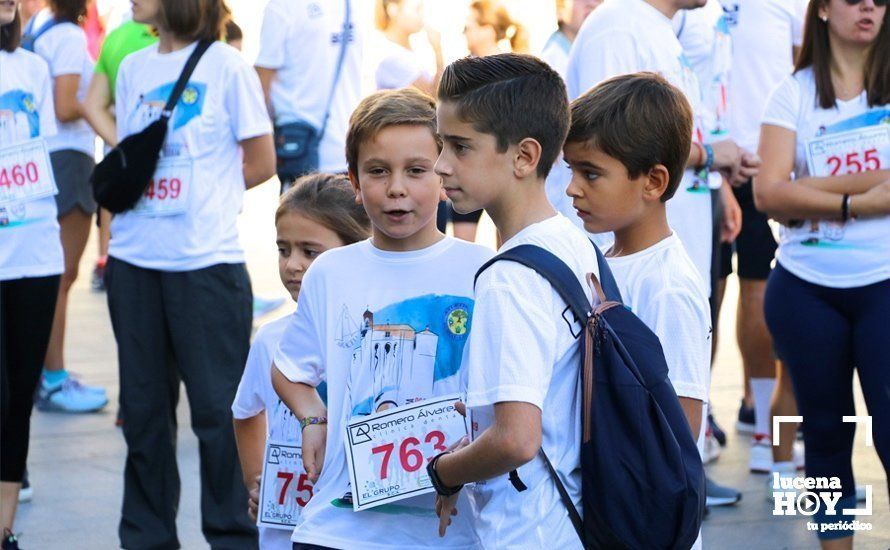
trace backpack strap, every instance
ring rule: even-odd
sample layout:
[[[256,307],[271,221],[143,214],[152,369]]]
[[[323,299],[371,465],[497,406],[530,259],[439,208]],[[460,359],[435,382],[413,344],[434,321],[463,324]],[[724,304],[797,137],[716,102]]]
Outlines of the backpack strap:
[[[169,118],[176,104],[184,91],[191,76],[200,59],[211,45],[211,41],[201,40],[198,43],[188,59],[170,95],[162,113],[162,117]]]
[[[564,486],[551,462],[541,447],[540,453],[546,465],[551,476],[555,483],[561,499],[567,511],[574,528],[583,545],[585,539],[584,535],[582,518]]]
[[[598,279],[590,273],[591,281],[594,285],[598,294],[603,302],[608,301],[623,303],[620,291],[605,257],[601,251],[592,240],[591,242],[596,252],[599,275]]]
[[[337,89],[337,85],[341,75],[349,40],[352,23],[351,16],[351,0],[345,0],[345,17],[342,25],[341,38],[341,42],[333,81],[324,114],[322,125],[319,132],[319,141],[324,137],[328,123],[330,115],[332,103]]]
[[[21,47],[26,50],[34,52],[36,40],[56,25],[63,22],[53,16],[48,20],[38,29],[34,32],[35,17],[32,17],[24,30],[21,42]]]

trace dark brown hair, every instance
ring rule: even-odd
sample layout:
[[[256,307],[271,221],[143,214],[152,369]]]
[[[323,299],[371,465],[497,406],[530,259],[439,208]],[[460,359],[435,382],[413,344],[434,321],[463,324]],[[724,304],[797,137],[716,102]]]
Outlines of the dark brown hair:
[[[6,51],[11,53],[14,52],[20,43],[21,37],[21,17],[20,10],[16,9],[13,20],[8,24],[0,26],[0,50]]]
[[[48,0],[47,4],[54,17],[59,20],[76,24],[79,24],[82,18],[86,15],[87,9],[87,0]]]
[[[693,127],[691,106],[682,92],[656,73],[642,72],[612,78],[596,86],[574,101],[571,106],[571,125],[566,142],[586,142],[623,164],[631,178],[637,178],[659,164],[667,168],[670,178],[660,201],[665,202],[673,196],[681,180],[690,151]]]
[[[160,24],[178,37],[190,40],[199,40],[214,41],[221,40],[224,36],[225,23],[230,19],[231,13],[224,0],[161,0],[161,8],[159,16]]]
[[[795,67],[795,73],[812,66],[816,87],[817,104],[824,109],[830,109],[836,106],[836,92],[832,82],[830,69],[832,57],[829,36],[828,23],[819,19],[819,9],[827,5],[830,0],[810,0],[805,19],[802,45]],[[890,103],[890,7],[885,12],[881,29],[874,42],[869,49],[867,61],[865,67],[864,83],[869,106],[880,105]]]
[[[354,174],[358,173],[358,158],[360,145],[387,127],[397,125],[419,125],[429,129],[440,151],[442,145],[437,133],[435,102],[431,97],[413,88],[403,88],[403,89],[378,91],[364,98],[355,109],[350,118],[345,147],[348,170]]]
[[[481,57],[467,57],[454,62],[446,67],[438,88],[439,101],[455,102],[460,120],[471,123],[475,130],[495,136],[499,152],[504,153],[508,147],[530,137],[538,141],[542,149],[537,171],[538,177],[545,178],[559,154],[569,125],[569,107],[565,84],[559,75],[543,61],[531,55],[506,53]]]
[[[347,176],[323,173],[314,173],[299,178],[290,189],[281,196],[275,216],[276,223],[284,214],[296,212],[308,217],[332,231],[347,245],[369,238],[371,225],[364,208],[356,203],[354,191]]]
[[[229,18],[226,22],[224,27],[225,37],[226,42],[228,43],[239,40],[243,40],[243,32],[241,28],[233,19]]]

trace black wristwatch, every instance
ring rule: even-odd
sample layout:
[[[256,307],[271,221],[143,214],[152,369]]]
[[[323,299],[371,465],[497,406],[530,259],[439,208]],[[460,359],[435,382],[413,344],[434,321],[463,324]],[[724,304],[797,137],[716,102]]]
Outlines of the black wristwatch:
[[[441,480],[436,469],[437,461],[443,456],[452,452],[450,450],[437,455],[431,459],[427,466],[427,472],[431,481],[431,483],[437,494],[446,497],[457,494],[463,487],[463,484],[456,487],[446,487]]]

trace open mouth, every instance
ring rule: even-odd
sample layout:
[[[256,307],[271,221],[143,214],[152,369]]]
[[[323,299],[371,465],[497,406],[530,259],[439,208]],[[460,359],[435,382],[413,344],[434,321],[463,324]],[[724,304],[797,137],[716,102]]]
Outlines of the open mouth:
[[[385,216],[390,219],[394,221],[399,221],[404,219],[410,214],[410,210],[397,209],[393,209],[384,211]]]
[[[857,23],[857,27],[863,30],[870,30],[874,28],[874,21],[869,18],[862,18]]]

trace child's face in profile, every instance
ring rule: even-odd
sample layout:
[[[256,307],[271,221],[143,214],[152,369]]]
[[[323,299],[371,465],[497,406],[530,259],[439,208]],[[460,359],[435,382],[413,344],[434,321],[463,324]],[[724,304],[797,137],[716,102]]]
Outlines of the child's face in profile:
[[[373,243],[380,249],[395,251],[418,250],[434,244],[441,236],[436,226],[437,203],[445,199],[440,178],[433,170],[439,151],[435,138],[428,127],[417,125],[397,125],[384,128],[373,137],[360,144],[357,163],[357,174],[350,174],[350,179],[356,189],[358,201],[364,206],[372,224]]]
[[[282,215],[276,223],[279,273],[282,284],[287,288],[293,300],[297,301],[303,277],[310,264],[324,251],[342,246],[345,244],[335,232],[312,218],[298,211],[291,211]]]
[[[573,205],[582,221],[587,232],[596,233],[620,230],[640,219],[646,211],[645,188],[648,178],[647,174],[642,174],[637,178],[630,178],[627,169],[620,161],[591,146],[588,142],[567,142],[564,147],[564,159],[571,169],[572,177],[566,192],[573,200]]]
[[[455,210],[460,213],[468,213],[491,206],[505,191],[512,184],[513,164],[513,147],[508,147],[506,152],[499,152],[497,148],[497,140],[495,136],[475,130],[471,123],[461,120],[458,115],[456,103],[446,101],[439,104],[437,111],[437,120],[438,132],[444,142],[443,149],[436,163],[436,172],[442,177],[446,195],[450,199]]]

